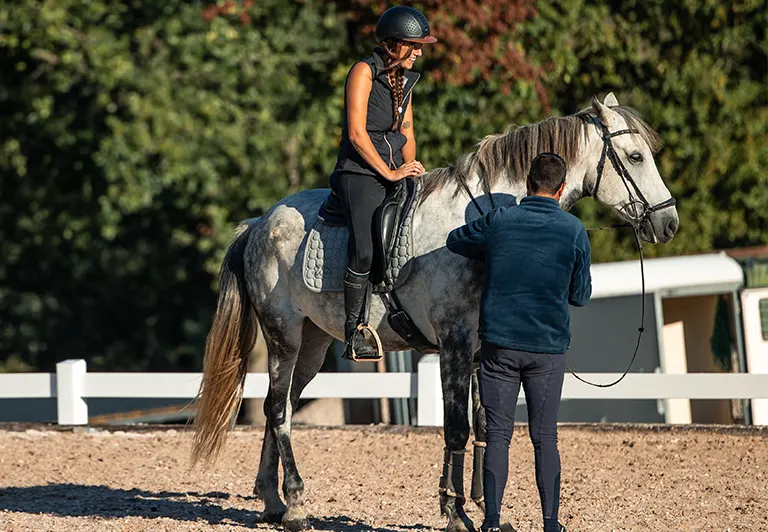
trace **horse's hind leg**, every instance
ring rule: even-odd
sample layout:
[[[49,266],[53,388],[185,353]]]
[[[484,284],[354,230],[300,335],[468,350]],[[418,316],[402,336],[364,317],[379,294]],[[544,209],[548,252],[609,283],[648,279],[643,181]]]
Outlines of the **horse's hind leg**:
[[[278,479],[279,454],[269,421],[267,419],[259,464],[259,468],[255,482],[253,492],[264,501],[265,508],[262,520],[266,523],[280,523],[285,513],[286,507],[279,494]],[[264,404],[265,415],[268,415],[269,395]]]
[[[463,507],[465,500],[463,481],[463,470],[464,456],[469,435],[469,420],[468,409],[472,355],[470,334],[450,334],[450,340],[442,343],[440,353],[441,361],[440,365],[444,406],[444,433],[445,443],[443,473],[440,480],[440,503],[441,513],[449,518],[446,532],[470,532],[474,530],[472,522],[466,514]]]
[[[263,450],[267,453],[264,473],[260,470],[258,477],[269,479],[270,483],[274,477],[269,468],[274,467],[273,452],[269,446],[275,445],[283,466],[283,491],[287,504],[287,508],[282,517],[282,523],[288,530],[301,530],[308,527],[308,520],[303,499],[303,481],[297,470],[290,439],[291,429],[292,404],[290,400],[293,376],[300,349],[303,317],[283,314],[277,319],[270,318],[268,312],[261,312],[260,317],[268,352],[269,390],[265,403],[265,412],[272,442],[265,438]],[[265,514],[274,517],[274,513],[281,510],[278,497],[274,497],[270,485],[265,485],[265,503],[269,499],[274,506],[265,509]]]
[[[285,326],[290,320],[282,319],[280,327],[263,326],[269,354],[270,393],[264,405],[272,440],[269,444],[265,437],[264,448],[266,452],[272,451],[268,447],[273,442],[283,466],[283,484],[282,489],[287,505],[282,521],[283,526],[290,531],[303,530],[310,526],[304,503],[304,484],[296,465],[291,442],[291,418],[302,391],[320,369],[327,349],[333,339],[307,320],[292,323],[290,328]],[[277,476],[269,468],[274,466],[276,474],[276,461],[268,460],[263,478],[261,468],[257,480],[264,478],[275,485]]]
[[[266,523],[280,523],[287,508],[279,495],[278,482],[279,454],[268,418],[269,394],[263,405],[266,420],[263,440],[258,470],[253,489],[253,494],[263,500],[265,508],[262,519]],[[263,342],[263,334],[259,331],[260,337]]]
[[[279,453],[274,435],[268,422],[263,442],[259,468],[254,487],[254,494],[259,496],[265,503],[265,509],[263,521],[269,523],[280,523],[287,509],[280,497],[278,486]],[[332,341],[332,337],[328,335],[308,320],[305,319],[302,332],[302,342],[292,380],[291,395],[292,412],[297,409],[301,392],[317,373],[322,365],[326,352]],[[265,400],[265,415],[269,415],[269,403]]]
[[[470,498],[483,512],[485,511],[483,477],[484,458],[486,443],[486,422],[485,411],[480,401],[479,388],[479,384],[477,374],[477,366],[472,370],[471,387],[473,410],[473,467]]]

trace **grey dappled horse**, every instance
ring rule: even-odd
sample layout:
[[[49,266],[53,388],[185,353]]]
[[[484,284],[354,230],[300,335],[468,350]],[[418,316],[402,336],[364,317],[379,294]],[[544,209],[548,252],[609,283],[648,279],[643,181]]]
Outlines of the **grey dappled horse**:
[[[463,155],[453,166],[433,170],[419,177],[423,183],[423,194],[413,219],[414,243],[413,267],[407,281],[396,290],[401,302],[428,340],[439,347],[444,406],[445,463],[440,485],[440,506],[451,532],[473,530],[473,525],[464,512],[463,456],[470,432],[468,409],[474,355],[479,347],[478,326],[483,267],[448,251],[445,244],[449,231],[481,215],[465,191],[464,183],[485,212],[491,209],[490,193],[495,207],[513,205],[526,194],[526,177],[531,160],[543,150],[559,153],[568,164],[567,185],[560,204],[568,211],[582,197],[592,196],[615,211],[621,219],[637,222],[641,239],[652,243],[669,241],[677,231],[678,220],[674,202],[655,165],[653,154],[660,148],[660,139],[632,108],[620,106],[611,93],[602,104],[594,98],[591,107],[571,116],[554,118],[483,139],[476,152]],[[304,388],[315,377],[334,338],[343,339],[344,305],[342,292],[318,293],[306,289],[302,277],[302,260],[307,234],[328,194],[327,190],[305,190],[283,199],[262,216],[241,225],[223,260],[218,306],[206,346],[203,378],[195,422],[196,430],[192,454],[193,463],[213,461],[223,446],[232,417],[241,401],[248,356],[255,342],[257,322],[261,326],[268,349],[269,392],[265,404],[267,423],[254,491],[265,501],[265,519],[295,531],[309,527],[303,496],[304,485],[295,463],[291,441],[291,416]],[[369,323],[377,329],[386,352],[412,348],[389,327],[382,298],[373,297]],[[484,414],[475,394],[474,441],[485,442]],[[472,497],[482,508],[481,472],[475,467]],[[285,507],[278,489],[278,461],[283,463]],[[630,176],[630,183],[616,171],[622,162]]]

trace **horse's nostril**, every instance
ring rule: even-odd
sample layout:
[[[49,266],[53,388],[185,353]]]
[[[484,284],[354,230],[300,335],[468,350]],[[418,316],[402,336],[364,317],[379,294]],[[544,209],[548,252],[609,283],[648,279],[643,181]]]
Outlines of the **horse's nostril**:
[[[671,218],[667,223],[664,232],[665,237],[672,238],[676,232],[678,227],[678,220],[675,218]]]

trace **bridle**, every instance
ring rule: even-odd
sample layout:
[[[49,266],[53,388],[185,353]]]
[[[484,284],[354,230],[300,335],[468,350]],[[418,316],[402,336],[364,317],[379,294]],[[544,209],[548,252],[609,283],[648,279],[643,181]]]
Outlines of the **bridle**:
[[[639,233],[643,223],[648,222],[652,213],[676,205],[676,199],[672,197],[653,206],[649,203],[615,151],[611,139],[617,136],[625,134],[640,133],[635,129],[625,129],[614,132],[610,132],[598,118],[590,115],[592,122],[596,127],[603,141],[602,153],[597,165],[597,175],[594,188],[590,195],[597,200],[597,195],[604,171],[605,161],[609,160],[626,189],[630,200],[623,208],[630,221],[629,223],[617,224],[607,227],[589,228],[588,231],[603,230],[609,228],[616,228],[629,227],[633,229],[633,234],[640,258],[641,276],[641,315],[636,345],[633,354],[627,367],[620,377],[613,382],[606,384],[593,383],[584,379],[578,375],[566,364],[566,369],[578,380],[593,387],[604,388],[611,387],[622,381],[629,372],[636,358],[644,331],[645,303],[646,298],[643,249]],[[642,212],[638,214],[638,205],[642,205]],[[651,223],[651,230],[655,235],[655,231]],[[631,206],[632,213],[627,210]]]
[[[660,210],[671,207],[676,206],[676,199],[672,197],[653,206],[649,203],[615,151],[611,139],[624,134],[640,133],[637,129],[625,129],[614,132],[610,132],[597,117],[590,115],[592,122],[598,130],[603,141],[603,146],[600,158],[597,165],[597,175],[594,188],[588,195],[596,199],[604,171],[606,159],[610,162],[626,189],[630,200],[622,209],[630,220],[631,225],[638,226],[647,221],[651,214]],[[638,205],[642,206],[642,212],[638,214]],[[632,212],[628,212],[630,207]]]
[[[596,199],[607,159],[611,164],[627,190],[629,201],[622,209],[628,209],[624,212],[631,221],[612,225],[587,229],[587,231],[593,231],[617,228],[632,228],[634,237],[640,257],[641,277],[641,315],[637,341],[633,354],[627,367],[620,377],[613,382],[606,384],[593,383],[584,379],[578,375],[566,364],[568,371],[578,380],[593,387],[604,388],[611,387],[622,381],[630,371],[638,352],[644,330],[645,304],[646,295],[645,286],[644,262],[640,232],[642,224],[649,221],[651,214],[660,210],[671,207],[676,206],[676,199],[672,197],[655,205],[651,205],[647,200],[617,154],[612,143],[612,138],[625,134],[640,133],[635,129],[625,129],[614,132],[610,132],[597,117],[590,115],[590,119],[599,132],[603,142],[602,153],[597,165],[597,175],[593,190],[585,194]],[[466,183],[461,180],[461,184],[481,216],[485,214]],[[642,207],[642,212],[638,213],[638,205]],[[651,230],[654,230],[651,223]]]

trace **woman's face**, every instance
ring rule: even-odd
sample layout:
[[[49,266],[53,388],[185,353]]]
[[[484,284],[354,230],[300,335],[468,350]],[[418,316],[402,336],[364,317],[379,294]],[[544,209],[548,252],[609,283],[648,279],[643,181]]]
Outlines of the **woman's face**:
[[[411,69],[414,65],[416,59],[422,55],[422,49],[423,45],[422,43],[402,42],[399,47],[398,54],[398,59],[404,59],[402,66],[407,69]]]

